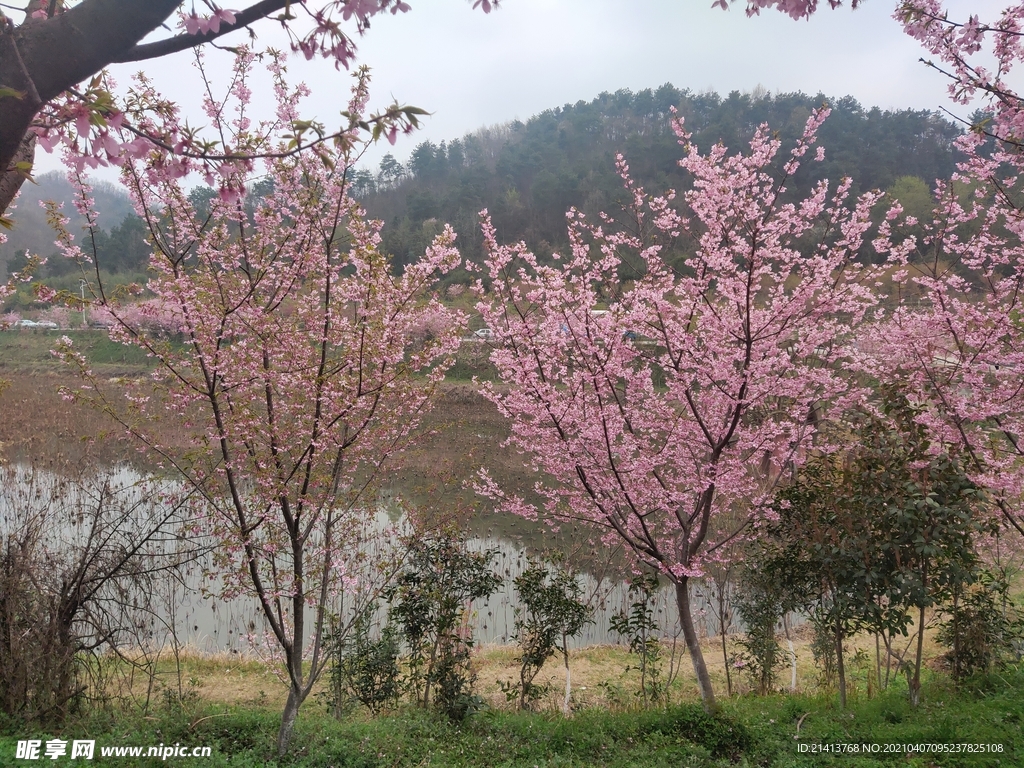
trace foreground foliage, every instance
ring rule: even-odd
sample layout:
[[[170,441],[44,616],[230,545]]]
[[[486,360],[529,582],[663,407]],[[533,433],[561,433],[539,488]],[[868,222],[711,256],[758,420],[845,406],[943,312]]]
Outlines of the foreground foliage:
[[[296,725],[293,753],[277,761],[272,757],[279,716],[274,710],[259,708],[170,708],[151,718],[92,719],[60,732],[60,738],[96,738],[97,747],[109,745],[183,744],[212,746],[213,757],[203,760],[203,766],[360,766],[592,766],[692,766],[760,765],[780,768],[841,765],[845,768],[888,765],[915,766],[1004,766],[1020,764],[1024,747],[1019,725],[1024,717],[1024,673],[1018,668],[1002,675],[973,678],[958,692],[943,676],[930,681],[922,708],[911,709],[904,690],[891,689],[873,700],[853,697],[849,710],[840,711],[832,698],[797,695],[729,699],[717,716],[709,716],[695,703],[648,711],[585,710],[570,718],[554,713],[486,711],[457,726],[444,717],[412,708],[370,722],[354,716],[342,722],[312,708]],[[952,744],[998,744],[1003,751],[983,754],[944,754],[937,760],[925,753],[883,752],[887,744]],[[9,724],[0,724],[0,760],[13,756],[17,739],[46,738],[52,734],[26,732]],[[857,744],[858,754],[810,753],[811,744]],[[879,752],[864,754],[864,744],[879,744]],[[124,760],[104,762],[98,755],[94,765],[126,764]]]

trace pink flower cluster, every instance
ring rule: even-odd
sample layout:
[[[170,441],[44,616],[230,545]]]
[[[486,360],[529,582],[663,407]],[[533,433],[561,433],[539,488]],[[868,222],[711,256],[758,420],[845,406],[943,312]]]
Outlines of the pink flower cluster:
[[[794,19],[801,19],[809,17],[818,10],[818,0],[746,0],[746,12],[748,16],[757,15],[764,8],[774,8],[788,15]],[[734,0],[714,0],[712,7],[719,7],[726,11]],[[828,0],[829,6],[834,9],[842,5],[842,0]],[[851,0],[851,7],[856,8],[861,0]]]
[[[692,176],[693,188],[682,196],[651,197],[631,180],[623,158],[618,163],[631,203],[623,221],[590,222],[578,211],[569,212],[571,252],[545,267],[522,245],[500,246],[485,211],[486,275],[494,293],[487,297],[481,281],[479,311],[495,335],[493,358],[504,383],[483,391],[512,422],[511,443],[530,457],[547,477],[534,490],[545,502],[542,516],[554,524],[567,518],[585,522],[611,542],[623,542],[638,559],[680,583],[701,574],[706,559],[719,557],[747,525],[737,509],[756,510],[770,494],[783,469],[800,458],[816,437],[808,418],[823,402],[846,403],[864,395],[843,369],[844,346],[875,305],[878,269],[859,263],[877,193],[850,200],[850,179],[831,187],[823,181],[805,201],[783,202],[784,186],[772,173],[781,145],[762,125],[745,154],[731,155],[720,145],[701,155],[678,119],[674,124],[686,154],[680,163]],[[828,111],[811,116],[802,139],[781,164],[787,176],[796,173]],[[512,511],[534,517],[539,513],[522,500],[502,498]],[[484,480],[485,492],[502,495]]]
[[[232,26],[236,20],[234,12],[227,10],[216,8],[212,14],[203,18],[194,13],[183,15],[179,23],[182,28],[189,34],[193,35],[211,33],[217,34],[220,30],[221,21]]]

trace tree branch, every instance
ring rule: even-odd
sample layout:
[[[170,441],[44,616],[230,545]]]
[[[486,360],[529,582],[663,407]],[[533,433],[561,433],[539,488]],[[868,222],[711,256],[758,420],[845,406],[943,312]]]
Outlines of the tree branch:
[[[288,5],[288,0],[262,0],[254,5],[236,14],[234,23],[221,22],[218,32],[209,31],[195,34],[181,34],[162,40],[134,46],[118,55],[113,61],[119,63],[141,61],[159,57],[189,49],[209,42],[229,33],[245,27]]]
[[[0,168],[7,170],[22,145],[27,131],[40,106],[60,95],[64,91],[101,70],[163,23],[180,4],[181,0],[84,0],[80,4],[52,18],[43,20],[30,19],[13,31],[9,44],[0,45],[0,80],[5,86],[33,94],[32,98],[4,98],[0,110]]]
[[[195,35],[183,34],[154,42],[137,45],[125,51],[114,60],[120,63],[131,61],[143,61],[148,58],[156,58],[208,43],[231,32],[235,32],[248,26],[276,10],[280,10],[289,4],[289,0],[262,0],[257,3],[234,15],[234,24],[221,23],[218,32],[202,32]]]

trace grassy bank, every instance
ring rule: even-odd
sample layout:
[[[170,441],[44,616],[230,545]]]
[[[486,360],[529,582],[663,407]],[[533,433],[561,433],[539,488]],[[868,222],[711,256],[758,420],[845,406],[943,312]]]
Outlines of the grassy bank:
[[[40,329],[10,329],[0,333],[0,373],[10,371],[26,373],[58,373],[66,369],[50,353],[61,336],[68,336],[99,374],[112,375],[145,371],[152,367],[152,363],[140,349],[112,341],[105,330],[85,330],[67,331]]]
[[[7,725],[0,740],[0,765],[30,764],[14,760],[17,738],[95,739],[94,765],[137,765],[268,766],[380,768],[387,766],[615,766],[704,768],[714,766],[841,766],[848,768],[889,765],[952,768],[959,766],[1019,766],[1024,764],[1024,674],[1019,669],[981,678],[957,691],[941,678],[934,678],[925,689],[925,704],[913,711],[898,686],[870,699],[862,698],[842,712],[831,695],[744,696],[723,701],[720,714],[709,718],[695,702],[644,711],[586,708],[569,717],[554,712],[524,713],[487,709],[458,726],[426,712],[406,708],[374,720],[357,711],[338,721],[311,700],[300,717],[289,756],[277,761],[273,748],[280,713],[265,704],[211,704],[198,697],[183,702],[167,700],[146,716],[94,716],[49,734]],[[175,745],[211,747],[207,758],[103,758],[101,747]],[[929,751],[975,749],[974,744],[992,752]]]
[[[107,376],[143,374],[153,369],[153,361],[139,348],[112,341],[107,331],[99,329],[78,330],[30,329],[13,328],[0,331],[0,372],[31,373],[63,373],[67,370],[50,352],[62,335],[71,338],[76,349],[84,355],[96,373]],[[490,347],[478,339],[468,339],[463,342],[446,379],[453,382],[466,382],[476,378],[491,380],[496,377],[496,371],[489,361]]]
[[[487,766],[491,768],[577,766],[689,767],[756,766],[791,768],[809,766],[945,768],[1024,765],[1024,666],[1012,667],[954,686],[936,661],[929,662],[920,708],[910,707],[904,679],[897,676],[885,691],[870,690],[865,676],[853,674],[849,708],[840,710],[835,692],[818,688],[806,640],[797,640],[798,692],[755,697],[736,672],[732,681],[737,694],[727,697],[719,663],[715,675],[722,711],[712,718],[698,704],[687,660],[670,694],[671,705],[642,710],[634,694],[639,681],[622,646],[592,646],[572,653],[574,689],[570,716],[560,710],[564,679],[557,663],[546,667],[541,677],[551,688],[532,713],[513,712],[497,684],[515,674],[514,648],[485,645],[473,657],[483,708],[460,725],[406,704],[376,719],[356,705],[338,719],[331,715],[322,695],[311,695],[300,715],[290,755],[278,761],[274,749],[284,690],[272,669],[260,661],[224,654],[213,656],[182,654],[179,667],[166,655],[152,681],[137,675],[129,688],[116,688],[120,704],[95,708],[59,729],[43,730],[0,721],[0,766],[32,764],[15,758],[18,739],[96,740],[94,765],[287,766],[299,768],[371,768],[429,766]],[[210,748],[210,757],[103,757],[100,748],[175,745]]]

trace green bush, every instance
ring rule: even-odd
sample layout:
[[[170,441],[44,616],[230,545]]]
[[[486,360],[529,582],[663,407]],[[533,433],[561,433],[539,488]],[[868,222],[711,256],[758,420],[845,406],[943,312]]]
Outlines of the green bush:
[[[732,600],[745,626],[745,635],[738,641],[744,652],[741,656],[744,672],[752,679],[760,695],[765,695],[775,690],[777,685],[777,670],[784,660],[782,649],[776,634],[776,627],[783,614],[783,597],[778,584],[771,575],[751,566],[743,572],[738,589]]]
[[[546,661],[560,651],[568,674],[569,666],[568,639],[577,635],[591,621],[592,609],[581,599],[582,589],[574,574],[560,569],[550,569],[540,563],[531,561],[528,566],[514,581],[519,604],[516,610],[515,637],[519,645],[520,680],[518,684],[508,684],[503,687],[508,698],[517,700],[518,709],[524,709],[547,690],[546,686],[537,685],[534,681]]]
[[[629,595],[632,601],[628,609],[617,613],[610,620],[611,630],[628,639],[630,652],[638,657],[638,665],[632,668],[640,672],[640,689],[635,693],[645,706],[663,701],[667,694],[667,685],[663,682],[661,666],[663,653],[660,641],[660,630],[654,616],[654,601],[659,585],[657,574],[643,574],[634,578],[629,584]]]
[[[457,723],[480,708],[481,700],[472,693],[475,676],[470,666],[470,652],[474,642],[465,611],[470,602],[489,596],[497,589],[501,579],[490,569],[495,552],[471,552],[467,549],[465,537],[456,531],[442,531],[436,537],[413,539],[406,567],[384,595],[391,605],[390,617],[400,628],[408,652],[409,682],[417,703],[422,707],[433,706]]]
[[[970,676],[989,671],[1012,659],[1019,660],[1024,639],[1024,616],[1009,597],[1009,585],[1006,579],[989,571],[981,571],[973,583],[961,586],[954,591],[951,601],[942,609],[945,617],[937,636],[938,641],[949,649],[944,658],[954,680],[960,681]]]
[[[699,704],[690,704],[645,713],[639,717],[639,727],[641,735],[656,732],[671,736],[680,736],[706,749],[715,757],[726,757],[736,760],[741,754],[750,750],[753,745],[753,739],[748,729],[735,718],[722,714],[709,715]]]
[[[351,628],[351,636],[347,637],[337,619],[333,619],[330,631],[325,639],[328,652],[333,658],[330,670],[327,702],[330,710],[338,717],[348,710],[350,702],[358,701],[375,715],[396,705],[402,689],[401,671],[398,662],[400,650],[398,631],[390,625],[383,628],[378,639],[371,638],[371,621],[377,605],[372,604],[356,619]]]

